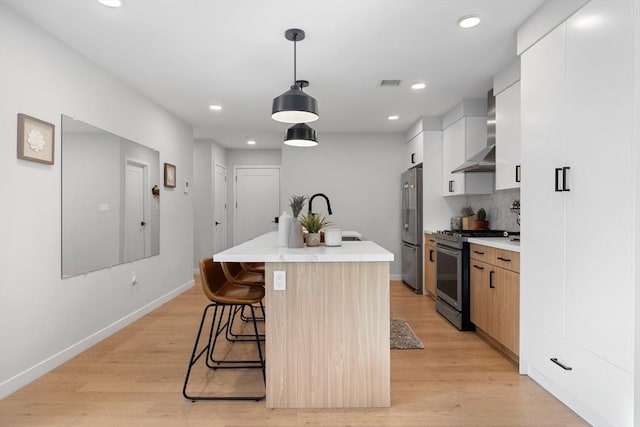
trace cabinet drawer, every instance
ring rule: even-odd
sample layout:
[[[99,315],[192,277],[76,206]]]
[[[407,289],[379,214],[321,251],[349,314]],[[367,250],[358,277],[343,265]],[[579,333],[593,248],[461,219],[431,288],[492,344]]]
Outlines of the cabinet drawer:
[[[528,374],[577,412],[583,415],[591,424],[629,426],[633,425],[633,379],[631,374],[615,366],[559,336],[533,323],[528,330],[529,334],[524,345],[522,356],[528,363]],[[566,369],[551,361],[552,357],[571,370]]]
[[[492,248],[492,252],[493,258],[489,262],[494,265],[519,273],[520,269],[520,253],[496,248]]]
[[[424,233],[424,241],[425,245],[434,246],[436,245],[436,242],[434,237],[433,234],[429,233]]]
[[[491,247],[475,244],[470,244],[470,257],[476,260],[493,264],[494,255],[495,249]]]

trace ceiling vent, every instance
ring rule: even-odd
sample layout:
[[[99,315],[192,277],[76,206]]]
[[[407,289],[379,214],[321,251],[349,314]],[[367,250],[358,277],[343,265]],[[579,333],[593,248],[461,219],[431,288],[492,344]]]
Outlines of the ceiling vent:
[[[401,82],[401,80],[381,80],[379,84],[379,87],[399,87]]]

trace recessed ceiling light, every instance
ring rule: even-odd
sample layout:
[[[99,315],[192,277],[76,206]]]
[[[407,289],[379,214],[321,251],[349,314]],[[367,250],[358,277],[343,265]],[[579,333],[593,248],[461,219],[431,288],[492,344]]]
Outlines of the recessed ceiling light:
[[[256,145],[256,141],[254,140],[248,140],[247,143],[249,145]]]
[[[397,115],[391,115],[386,118],[389,120],[398,120],[399,118],[399,116]]]
[[[218,111],[222,110],[222,106],[218,105],[210,105],[209,107],[211,110]]]
[[[467,16],[460,17],[458,21],[458,25],[462,28],[471,28],[477,26],[480,22],[480,17],[477,15],[467,15]]]
[[[105,6],[115,8],[121,7],[123,5],[123,1],[121,0],[99,0],[97,1]]]
[[[411,89],[416,90],[420,90],[426,88],[426,83],[419,82],[421,83],[415,83],[411,85]]]

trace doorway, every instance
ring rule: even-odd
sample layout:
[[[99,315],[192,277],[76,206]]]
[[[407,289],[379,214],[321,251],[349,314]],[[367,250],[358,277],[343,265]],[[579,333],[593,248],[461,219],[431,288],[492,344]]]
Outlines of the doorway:
[[[127,158],[125,161],[124,205],[123,224],[124,239],[123,258],[123,262],[144,258],[151,255],[150,233],[148,213],[149,213],[149,197],[145,190],[148,186],[149,179],[148,175],[149,171],[149,165],[143,162]]]
[[[227,248],[227,174],[226,167],[218,163],[214,163],[213,187],[214,191],[213,198],[214,205],[213,232],[214,254],[222,251]]]
[[[275,218],[279,216],[280,186],[280,166],[235,166],[234,174],[234,245],[239,244],[276,229]]]

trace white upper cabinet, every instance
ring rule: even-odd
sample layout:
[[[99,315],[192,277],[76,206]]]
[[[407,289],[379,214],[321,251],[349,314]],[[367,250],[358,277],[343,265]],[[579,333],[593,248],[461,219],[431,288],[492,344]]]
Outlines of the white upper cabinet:
[[[496,190],[500,190],[520,187],[521,169],[520,159],[521,155],[520,126],[520,82],[518,81],[496,95]]]
[[[451,171],[458,167],[469,158],[486,147],[487,143],[487,125],[485,116],[463,116],[452,124],[444,129],[443,134],[443,195],[448,196],[474,194],[489,194],[493,192],[494,172],[481,172],[451,173]]]
[[[424,139],[423,132],[420,132],[411,139],[405,146],[405,158],[404,156],[405,169],[413,167],[423,162],[423,153]]]

